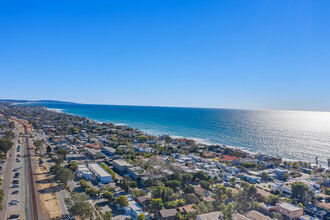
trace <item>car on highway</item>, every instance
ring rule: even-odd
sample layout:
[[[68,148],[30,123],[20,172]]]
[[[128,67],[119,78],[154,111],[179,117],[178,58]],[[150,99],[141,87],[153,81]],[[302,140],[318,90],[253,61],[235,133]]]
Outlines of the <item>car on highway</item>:
[[[12,201],[8,204],[13,205],[17,205],[19,202],[19,200],[10,200]]]
[[[11,193],[13,194],[18,194],[19,192],[20,191],[16,190]]]
[[[21,216],[18,214],[13,214],[8,218],[11,219],[19,218]]]

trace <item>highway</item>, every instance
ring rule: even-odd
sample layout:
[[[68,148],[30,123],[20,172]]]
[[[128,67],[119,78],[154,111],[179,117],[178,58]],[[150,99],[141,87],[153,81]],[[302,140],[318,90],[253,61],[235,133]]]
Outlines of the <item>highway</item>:
[[[16,127],[15,132],[18,138],[15,138],[13,147],[10,151],[3,168],[5,172],[3,176],[4,181],[3,182],[4,196],[3,209],[0,214],[0,219],[8,219],[13,215],[18,214],[20,219],[32,220],[45,219],[41,209],[41,206],[37,190],[37,185],[34,179],[34,166],[32,156],[35,151],[31,148],[31,144],[28,136],[29,132],[26,125],[22,121],[13,119],[16,123]],[[19,182],[19,183],[17,188],[13,188],[13,181],[15,180]],[[19,204],[14,205],[9,204],[13,200],[19,200]],[[22,174],[17,178],[13,178],[16,172]],[[24,134],[18,137],[19,131]],[[20,152],[17,148],[19,144],[21,148]],[[16,171],[12,170],[19,167],[22,167]],[[16,194],[12,193],[15,191],[20,191]],[[18,218],[10,218],[14,220]],[[20,143],[17,142],[19,138]]]

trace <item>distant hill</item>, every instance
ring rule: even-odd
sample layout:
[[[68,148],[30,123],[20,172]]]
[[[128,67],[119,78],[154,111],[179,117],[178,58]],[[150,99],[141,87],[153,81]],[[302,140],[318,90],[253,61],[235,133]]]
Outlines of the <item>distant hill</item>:
[[[0,103],[8,103],[6,104],[20,103],[24,104],[25,103],[46,103],[63,104],[73,104],[74,102],[61,101],[53,100],[22,100],[6,99],[0,99]]]

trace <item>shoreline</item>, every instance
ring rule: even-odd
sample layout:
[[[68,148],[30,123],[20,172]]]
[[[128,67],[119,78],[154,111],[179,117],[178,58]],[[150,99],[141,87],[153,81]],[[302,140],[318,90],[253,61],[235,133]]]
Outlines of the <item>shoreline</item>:
[[[312,163],[307,161],[306,161],[295,159],[286,158],[281,156],[268,154],[264,154],[261,152],[256,152],[248,150],[244,147],[243,147],[228,145],[221,143],[215,143],[217,142],[212,143],[204,141],[203,140],[202,138],[187,137],[179,135],[175,135],[167,134],[160,132],[150,130],[146,129],[134,128],[135,127],[128,124],[122,123],[118,123],[102,121],[95,120],[91,118],[77,114],[69,113],[65,112],[65,109],[50,108],[44,107],[46,108],[46,110],[75,116],[88,118],[88,119],[98,123],[109,123],[115,125],[121,126],[125,126],[142,131],[143,133],[148,135],[155,136],[169,135],[171,138],[176,139],[184,138],[187,139],[194,140],[196,144],[201,144],[210,146],[213,145],[218,145],[222,147],[239,150],[247,154],[255,156],[256,155],[260,154],[276,158],[281,158],[283,162],[284,161],[293,162],[307,162],[311,164],[312,165],[316,165]],[[324,165],[326,169],[326,162],[319,161],[319,165],[323,166]]]

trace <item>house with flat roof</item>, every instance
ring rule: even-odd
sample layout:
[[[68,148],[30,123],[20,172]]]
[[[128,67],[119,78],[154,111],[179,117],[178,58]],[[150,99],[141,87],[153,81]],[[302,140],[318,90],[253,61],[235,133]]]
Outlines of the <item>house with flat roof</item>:
[[[282,203],[278,203],[276,204],[277,210],[277,212],[283,215],[287,218],[291,220],[298,219],[302,216],[303,216],[303,208],[299,207],[296,206],[289,203],[284,202]]]
[[[110,174],[105,170],[98,164],[94,163],[90,163],[92,164],[88,164],[88,167],[93,174],[96,178],[99,181],[103,183],[107,183],[112,182],[112,175]]]
[[[116,154],[115,153],[116,150],[114,148],[110,147],[104,147],[102,150],[106,153],[110,155]]]
[[[132,167],[132,165],[123,159],[116,159],[118,160],[114,160],[113,163],[113,167],[119,171],[122,172],[127,172],[127,169],[131,167]]]
[[[75,170],[75,174],[79,179],[82,178],[87,180],[91,180],[95,178],[93,178],[93,173],[91,172],[90,171],[86,166],[87,165],[78,165],[78,167],[76,171]]]

